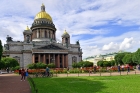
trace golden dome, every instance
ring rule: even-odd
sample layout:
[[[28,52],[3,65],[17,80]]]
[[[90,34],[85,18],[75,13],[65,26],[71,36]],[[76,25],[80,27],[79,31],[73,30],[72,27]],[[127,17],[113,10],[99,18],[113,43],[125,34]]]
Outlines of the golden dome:
[[[51,16],[47,13],[46,13],[44,4],[42,4],[41,8],[41,12],[38,13],[35,17],[35,19],[39,19],[42,18],[47,19],[51,21],[52,21],[52,20]]]
[[[25,30],[30,30],[28,26],[27,26]]]
[[[68,34],[65,29],[64,34]]]
[[[44,11],[42,11],[38,13],[35,17],[35,19],[44,18],[49,20],[52,21],[52,19],[49,14]]]

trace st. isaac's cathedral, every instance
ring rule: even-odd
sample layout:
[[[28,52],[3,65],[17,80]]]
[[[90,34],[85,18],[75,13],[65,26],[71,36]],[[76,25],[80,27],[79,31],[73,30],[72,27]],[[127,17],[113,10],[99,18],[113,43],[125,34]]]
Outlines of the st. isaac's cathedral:
[[[25,67],[29,64],[33,63],[42,62],[46,64],[54,63],[56,67],[61,68],[72,67],[72,63],[76,62],[80,62],[82,59],[82,50],[80,46],[79,41],[76,41],[76,44],[71,44],[70,41],[70,36],[66,31],[65,29],[64,34],[62,30],[62,43],[58,43],[56,39],[56,31],[57,31],[54,24],[53,25],[53,21],[51,17],[45,10],[45,5],[42,4],[41,9],[41,10],[35,17],[30,29],[27,25],[27,27],[23,32],[24,37],[24,41],[14,41],[13,38],[7,35],[7,43],[4,45],[5,49],[3,53],[3,55],[8,56],[14,58],[19,61],[20,67]]]

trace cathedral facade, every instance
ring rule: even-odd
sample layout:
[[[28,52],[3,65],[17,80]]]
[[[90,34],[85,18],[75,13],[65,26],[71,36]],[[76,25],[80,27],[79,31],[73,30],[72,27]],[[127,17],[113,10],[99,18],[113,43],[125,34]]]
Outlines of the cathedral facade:
[[[82,50],[80,46],[79,41],[76,42],[76,44],[71,44],[70,41],[70,36],[65,30],[61,37],[62,37],[62,42],[60,43],[57,42],[56,37],[56,31],[57,31],[51,17],[45,10],[45,7],[42,3],[41,10],[35,17],[34,21],[31,26],[31,28],[27,27],[23,32],[24,37],[24,41],[14,41],[11,37],[7,36],[7,43],[4,45],[5,49],[3,53],[3,55],[8,56],[14,58],[19,61],[20,67],[27,67],[27,65],[33,63],[42,62],[46,64],[54,63],[57,68],[61,68],[72,67],[72,63],[82,61]]]

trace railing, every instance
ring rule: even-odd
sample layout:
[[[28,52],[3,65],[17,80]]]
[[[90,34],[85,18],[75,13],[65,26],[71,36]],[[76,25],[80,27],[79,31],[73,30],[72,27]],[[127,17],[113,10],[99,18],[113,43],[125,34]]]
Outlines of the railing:
[[[68,73],[70,72],[66,73],[54,73],[54,77],[72,77],[70,76],[74,77],[72,76],[76,77],[77,75],[77,77],[84,76],[112,76],[116,75],[114,76],[119,75],[133,75],[140,74],[140,71],[136,70],[130,71],[131,72],[125,71],[121,71],[117,72],[119,71],[113,72],[110,70],[106,72],[99,72],[101,71],[97,72],[93,72],[89,71],[88,73],[80,73],[82,72],[74,73]]]
[[[45,72],[37,72],[33,74],[33,77],[53,77],[53,73],[51,72],[50,71],[49,75]]]

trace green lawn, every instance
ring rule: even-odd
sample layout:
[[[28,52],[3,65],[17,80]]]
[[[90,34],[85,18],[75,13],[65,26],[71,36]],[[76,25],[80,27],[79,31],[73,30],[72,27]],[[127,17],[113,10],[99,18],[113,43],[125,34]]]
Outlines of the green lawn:
[[[53,78],[33,78],[33,79],[35,82],[36,86],[38,90],[38,93],[140,93],[140,75],[127,75],[125,76],[104,76],[98,77],[100,76],[94,77],[67,77],[61,78],[57,77]]]

